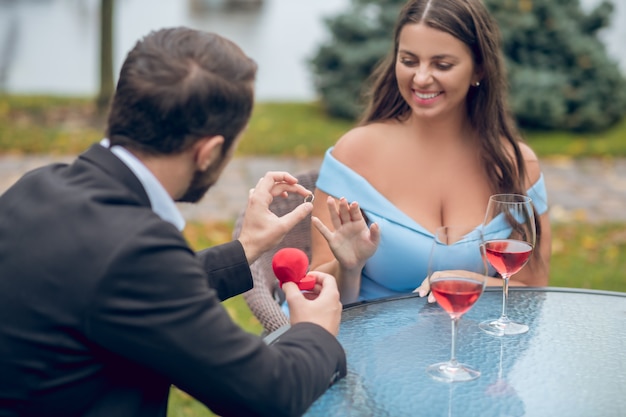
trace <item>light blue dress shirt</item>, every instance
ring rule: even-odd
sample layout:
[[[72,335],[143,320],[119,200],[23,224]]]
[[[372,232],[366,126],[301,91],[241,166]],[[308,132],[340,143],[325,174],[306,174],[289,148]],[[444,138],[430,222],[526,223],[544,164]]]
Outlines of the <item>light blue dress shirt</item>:
[[[110,147],[110,143],[108,138],[104,138],[99,144],[106,148],[110,148],[111,152],[119,158],[135,175],[143,186],[150,201],[153,212],[166,221],[174,225],[181,232],[185,226],[185,221],[174,201],[151,171],[136,157],[132,153],[120,146],[116,146]]]

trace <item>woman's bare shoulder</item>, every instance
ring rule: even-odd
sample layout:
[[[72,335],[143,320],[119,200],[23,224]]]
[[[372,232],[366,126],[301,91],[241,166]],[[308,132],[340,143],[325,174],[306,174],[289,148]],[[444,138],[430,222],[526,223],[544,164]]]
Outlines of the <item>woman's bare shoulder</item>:
[[[526,143],[521,141],[517,141],[521,154],[526,166],[526,173],[527,177],[525,182],[527,188],[530,188],[539,178],[541,174],[538,157],[531,147]],[[503,145],[506,149],[510,156],[514,160],[514,153],[513,148],[509,142],[503,137],[502,140]]]
[[[527,143],[523,142],[519,142],[519,145],[523,160],[525,161],[527,173],[527,188],[530,188],[539,178],[541,174],[541,171],[538,158],[536,154],[533,150]]]
[[[536,154],[533,150],[527,143],[523,142],[519,142],[520,151],[521,151],[523,159],[527,162],[538,162],[538,158]]]
[[[355,127],[347,132],[337,141],[332,152],[333,156],[346,164],[351,165],[350,162],[360,161],[369,154],[370,156],[373,149],[380,145],[381,140],[388,135],[394,126],[384,122],[379,122]]]

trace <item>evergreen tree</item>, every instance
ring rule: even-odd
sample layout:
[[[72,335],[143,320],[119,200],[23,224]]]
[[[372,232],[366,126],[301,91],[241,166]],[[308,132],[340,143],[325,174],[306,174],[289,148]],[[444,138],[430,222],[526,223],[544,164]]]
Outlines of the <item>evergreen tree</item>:
[[[483,0],[499,24],[502,33],[503,47],[509,73],[511,108],[522,127],[590,130],[606,128],[621,119],[626,113],[626,81],[617,64],[608,57],[605,47],[598,37],[598,32],[609,24],[614,5],[606,0],[587,14],[582,9],[579,0]],[[328,113],[335,116],[354,119],[358,117],[363,109],[362,94],[367,87],[366,82],[376,64],[392,47],[393,28],[397,15],[405,0],[352,0],[351,9],[325,21],[331,35],[330,42],[320,46],[311,62],[316,88]]]
[[[321,46],[312,61],[315,86],[328,113],[334,116],[353,119],[359,116],[363,108],[361,98],[365,83],[375,66],[388,52],[393,46],[393,29],[399,11],[406,0],[352,0],[351,9],[334,17],[326,19],[325,23],[331,34],[331,41]]]
[[[605,1],[588,14],[583,13],[578,0],[484,0],[500,25],[510,81],[510,100],[513,112],[522,126],[545,128],[564,128],[574,130],[590,130],[604,128],[621,119],[626,113],[626,81],[616,62],[610,60],[605,47],[598,37],[598,31],[608,25],[613,8],[612,4]]]

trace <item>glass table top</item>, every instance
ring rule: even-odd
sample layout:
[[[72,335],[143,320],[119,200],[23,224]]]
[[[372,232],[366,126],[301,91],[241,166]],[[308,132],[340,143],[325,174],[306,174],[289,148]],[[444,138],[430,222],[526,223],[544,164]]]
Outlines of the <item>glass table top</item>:
[[[521,335],[498,337],[488,335],[477,328],[480,321],[498,317],[501,311],[502,289],[488,288],[475,305],[460,321],[457,342],[457,359],[481,371],[481,377],[474,381],[450,384],[433,380],[424,371],[429,364],[449,360],[451,336],[450,317],[436,304],[428,304],[424,298],[410,296],[361,304],[345,308],[338,338],[346,351],[348,363],[348,375],[332,387],[310,407],[306,416],[394,416],[626,416],[626,294],[620,293],[553,288],[529,289],[510,288],[508,316],[513,320],[530,325],[530,332]]]

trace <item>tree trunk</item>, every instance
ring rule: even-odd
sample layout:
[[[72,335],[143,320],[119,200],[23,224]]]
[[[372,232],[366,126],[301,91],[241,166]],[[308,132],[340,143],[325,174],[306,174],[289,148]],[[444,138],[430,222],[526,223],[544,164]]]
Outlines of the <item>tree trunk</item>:
[[[113,18],[114,0],[101,0],[100,27],[100,88],[96,103],[99,114],[102,115],[108,110],[109,103],[112,97],[114,89],[113,72]]]

